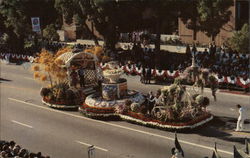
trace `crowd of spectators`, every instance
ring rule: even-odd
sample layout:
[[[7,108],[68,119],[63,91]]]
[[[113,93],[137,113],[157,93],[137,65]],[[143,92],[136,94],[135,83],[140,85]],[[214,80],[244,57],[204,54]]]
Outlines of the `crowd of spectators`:
[[[250,71],[249,73],[250,67],[249,60],[249,56],[245,54],[236,53],[232,51],[226,51],[226,49],[222,47],[216,47],[215,45],[211,45],[210,44],[209,49],[206,49],[202,52],[195,51],[191,52],[195,59],[197,65],[202,68],[206,68],[210,70],[211,72],[216,73],[222,76],[234,76],[246,78],[250,76]],[[184,65],[180,64],[177,69],[183,70],[188,65]],[[189,56],[188,60],[190,64],[191,58]]]
[[[135,42],[135,43],[128,46],[127,49],[120,49],[116,53],[108,54],[120,61],[121,65],[127,64],[128,61],[137,64],[138,66],[142,66],[150,68],[163,69],[172,71],[175,70],[184,71],[186,67],[191,65],[192,56],[194,56],[197,65],[203,68],[206,68],[213,72],[223,76],[234,76],[246,78],[246,77],[250,76],[249,68],[250,70],[249,60],[249,56],[245,54],[235,53],[231,51],[226,50],[225,47],[218,47],[213,44],[210,44],[209,48],[204,50],[203,52],[197,51],[195,45],[191,46],[187,45],[186,54],[173,53],[165,51],[162,51],[158,54],[156,54],[155,49],[145,46],[139,42]],[[12,54],[14,53],[19,54],[30,55],[34,55],[39,52],[41,48],[33,47],[26,48],[23,53],[21,52],[15,52],[10,48],[0,45],[0,52],[8,54],[8,53]],[[55,52],[66,45],[65,43],[55,42],[47,42],[43,44],[45,48],[50,51]],[[86,48],[93,46],[91,45],[73,44],[74,50],[82,50]]]
[[[50,158],[50,156],[43,156],[41,152],[35,153],[31,152],[26,149],[21,147],[21,146],[16,144],[16,142],[12,141],[9,142],[5,141],[1,141],[0,139],[0,158]]]
[[[193,45],[192,49],[188,45],[186,54],[171,53],[169,52],[163,51],[156,55],[153,48],[145,48],[141,47],[141,45],[137,43],[132,46],[131,49],[125,50],[118,53],[119,55],[118,60],[120,60],[122,64],[127,64],[126,61],[128,61],[137,64],[138,66],[143,65],[141,66],[165,70],[171,70],[169,71],[175,70],[184,71],[187,67],[191,65],[192,61],[192,57],[194,56],[196,64],[200,67],[209,69],[211,72],[216,73],[223,76],[234,76],[246,78],[246,77],[250,76],[250,71],[249,56],[245,54],[235,53],[231,51],[225,50],[225,48],[217,47],[214,45],[210,45],[208,49],[206,49],[202,52],[197,50]]]

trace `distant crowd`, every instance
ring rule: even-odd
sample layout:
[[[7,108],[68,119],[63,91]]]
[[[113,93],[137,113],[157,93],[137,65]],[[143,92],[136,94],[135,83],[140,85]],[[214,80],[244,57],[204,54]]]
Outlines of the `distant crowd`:
[[[138,43],[133,45],[131,49],[125,50],[118,52],[118,58],[123,66],[124,65],[130,63],[136,64],[137,66],[141,66],[154,69],[155,68],[161,70],[178,70],[182,73],[186,67],[190,66],[192,61],[192,57],[194,57],[196,63],[199,67],[208,69],[212,72],[218,74],[222,76],[232,76],[246,78],[250,76],[250,72],[249,55],[247,54],[241,54],[226,50],[224,47],[218,47],[212,44],[211,44],[207,50],[206,48],[203,52],[197,51],[195,45],[191,46],[187,45],[186,54],[182,54],[166,52],[161,52],[160,54],[156,54],[152,48],[143,47]]]
[[[0,158],[50,158],[50,156],[43,156],[41,152],[35,153],[31,152],[26,149],[21,147],[21,146],[16,144],[16,142],[12,141],[9,142],[5,141],[1,141],[0,139]]]
[[[213,72],[223,76],[232,76],[246,78],[250,76],[249,54],[244,54],[236,53],[227,49],[223,46],[219,47],[214,44],[210,44],[209,47],[202,52],[198,51],[197,50],[195,45],[191,46],[187,44],[186,50],[186,54],[173,53],[165,51],[162,51],[158,54],[156,54],[155,50],[138,42],[130,45],[127,49],[118,49],[116,53],[108,54],[112,57],[120,61],[121,65],[125,65],[129,62],[137,65],[154,69],[165,70],[171,70],[169,71],[178,70],[181,72],[185,70],[185,68],[191,65],[191,60],[194,55],[196,64],[202,68],[206,68]],[[9,54],[19,54],[30,55],[32,56],[39,52],[41,48],[30,47],[24,50],[24,52],[13,51],[12,49],[0,45],[0,53]],[[48,42],[43,45],[46,49],[54,52],[66,45],[65,43],[53,42]],[[86,48],[92,47],[94,45],[88,45],[76,44],[72,46],[76,49],[73,50],[82,50]]]

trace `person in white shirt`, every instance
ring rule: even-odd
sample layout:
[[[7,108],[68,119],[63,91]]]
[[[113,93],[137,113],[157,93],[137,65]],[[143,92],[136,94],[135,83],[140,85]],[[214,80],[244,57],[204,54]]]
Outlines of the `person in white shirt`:
[[[244,122],[247,116],[246,111],[247,110],[240,105],[238,104],[236,105],[239,110],[239,115],[237,123],[237,126],[235,131],[242,131],[244,128]]]

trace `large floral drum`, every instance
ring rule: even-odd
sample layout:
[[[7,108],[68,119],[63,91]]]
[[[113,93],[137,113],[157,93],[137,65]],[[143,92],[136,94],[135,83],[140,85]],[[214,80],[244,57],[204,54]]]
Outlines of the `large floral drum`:
[[[114,100],[122,98],[124,96],[126,96],[127,92],[127,82],[124,78],[121,82],[115,83],[102,83],[102,95],[105,100]]]

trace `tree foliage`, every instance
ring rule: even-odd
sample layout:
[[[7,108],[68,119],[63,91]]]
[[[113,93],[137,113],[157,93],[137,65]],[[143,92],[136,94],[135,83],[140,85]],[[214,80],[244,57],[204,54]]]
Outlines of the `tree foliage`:
[[[201,30],[205,32],[207,36],[212,38],[213,42],[215,39],[216,35],[220,33],[220,28],[221,30],[222,26],[228,22],[230,18],[231,12],[229,9],[229,7],[233,5],[233,1],[231,0],[199,0],[198,3],[197,7],[199,16],[200,18]]]
[[[31,17],[40,17],[41,27],[45,29],[46,25],[53,23],[62,24],[62,22],[60,22],[60,18],[58,18],[58,15],[54,8],[54,0],[36,0],[38,1],[30,0],[6,0],[1,2],[0,8],[1,30],[9,36],[9,41],[8,41],[12,48],[14,48],[19,49],[17,50],[23,49],[25,39],[30,35],[34,34],[31,29]]]
[[[196,0],[190,0],[192,1],[187,1],[183,2],[183,3],[180,14],[181,19],[188,29],[194,30],[193,31],[193,38],[194,42],[196,40],[196,36],[197,32],[201,30],[200,19],[199,14],[197,9],[198,3],[198,1]]]
[[[43,31],[43,37],[47,39],[49,41],[55,41],[59,40],[59,36],[57,32],[54,24],[49,24],[51,25],[47,25],[45,29]]]
[[[242,28],[240,29],[242,30],[236,31],[235,31],[232,37],[228,39],[227,43],[228,47],[229,47],[233,50],[238,52],[239,53],[249,53],[249,37],[250,35],[249,30],[249,26],[248,24],[244,24]]]
[[[225,24],[228,22],[231,14],[229,7],[233,5],[233,1],[231,0],[192,0],[190,1],[183,1],[183,4],[181,10],[181,18],[187,28],[193,30],[193,40],[196,40],[196,34],[198,31],[202,31],[206,33],[207,36],[211,37],[214,42],[214,40],[217,34],[219,34],[220,30],[223,26]]]

